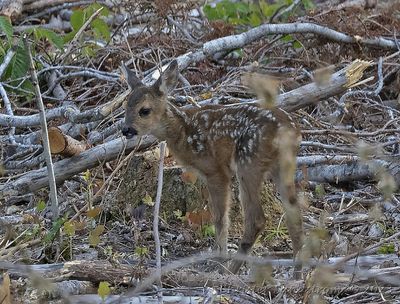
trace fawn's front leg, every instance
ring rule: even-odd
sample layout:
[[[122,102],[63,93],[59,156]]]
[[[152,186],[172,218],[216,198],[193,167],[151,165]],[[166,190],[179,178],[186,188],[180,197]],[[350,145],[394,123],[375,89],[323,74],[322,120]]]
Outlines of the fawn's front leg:
[[[209,194],[209,204],[212,217],[216,232],[216,244],[217,248],[220,252],[225,254],[227,251],[227,243],[229,223],[229,212],[231,201],[231,191],[230,187],[231,181],[229,174],[225,174],[221,171],[210,176],[207,176],[206,180],[208,188]]]
[[[261,187],[263,180],[264,174],[260,166],[248,166],[246,167],[242,166],[237,168],[237,177],[239,184],[239,188],[240,200],[244,217],[244,231],[238,252],[242,254],[246,254],[250,251],[258,236],[264,229],[266,220],[262,206],[261,207],[260,196]],[[239,260],[234,260],[230,266],[230,270],[233,274],[238,272],[243,262]]]

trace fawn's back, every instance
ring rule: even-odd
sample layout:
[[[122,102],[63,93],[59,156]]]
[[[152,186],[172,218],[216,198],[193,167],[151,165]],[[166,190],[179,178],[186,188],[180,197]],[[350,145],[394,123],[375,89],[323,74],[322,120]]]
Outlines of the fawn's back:
[[[297,130],[287,114],[280,109],[266,110],[255,104],[230,105],[229,106],[213,105],[187,110],[179,110],[181,119],[174,126],[170,124],[171,136],[165,137],[173,153],[183,165],[193,167],[205,175],[213,168],[224,169],[223,166],[227,166],[236,172],[237,166],[250,166],[255,164],[267,168],[276,164],[278,153],[278,144],[276,140],[279,128],[283,127],[288,129]],[[162,130],[153,130],[154,134],[162,133]],[[164,128],[166,124],[158,124],[160,128]]]
[[[236,173],[239,184],[240,199],[244,216],[244,234],[239,247],[239,252],[248,253],[257,237],[264,230],[265,218],[259,196],[264,177],[268,173],[277,185],[286,211],[286,222],[292,241],[295,256],[302,246],[302,220],[294,185],[294,158],[297,151],[300,134],[287,113],[277,108],[266,110],[257,105],[244,104],[228,106],[211,105],[200,108],[180,109],[167,101],[168,89],[176,83],[178,76],[177,62],[173,61],[153,86],[144,86],[130,69],[125,68],[125,75],[132,92],[125,105],[126,110],[124,126],[122,132],[127,137],[150,134],[161,140],[166,140],[169,148],[176,159],[183,165],[193,168],[205,179],[210,195],[209,203],[216,230],[216,242],[219,249],[225,253],[227,246],[232,175]],[[237,272],[242,264],[236,260],[231,267],[232,272]]]

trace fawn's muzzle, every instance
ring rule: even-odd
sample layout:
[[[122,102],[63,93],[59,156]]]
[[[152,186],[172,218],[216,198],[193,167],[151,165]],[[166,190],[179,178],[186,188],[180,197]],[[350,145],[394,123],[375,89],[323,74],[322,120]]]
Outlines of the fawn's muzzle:
[[[122,133],[125,137],[129,139],[138,134],[136,130],[134,128],[130,127],[128,127],[124,126],[122,129]]]

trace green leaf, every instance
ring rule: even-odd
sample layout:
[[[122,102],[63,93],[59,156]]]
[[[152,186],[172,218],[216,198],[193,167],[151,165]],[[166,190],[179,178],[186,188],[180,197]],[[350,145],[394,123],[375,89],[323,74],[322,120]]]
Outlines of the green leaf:
[[[184,218],[183,214],[181,210],[177,209],[178,210],[174,210],[173,213],[175,217],[179,220],[182,220]]]
[[[98,225],[94,230],[90,232],[89,237],[89,244],[93,246],[97,246],[100,242],[100,235],[104,232],[105,228],[103,225]]]
[[[106,297],[110,294],[111,290],[110,291],[109,283],[103,281],[99,283],[98,294],[102,299],[104,301]]]
[[[62,50],[64,46],[64,43],[62,37],[56,34],[54,31],[46,29],[42,29],[46,38],[55,45],[58,49]]]
[[[85,21],[85,15],[83,11],[79,9],[77,10],[75,10],[71,16],[70,21],[73,30],[77,32],[83,25]]]
[[[89,234],[88,241],[89,239],[89,244],[94,247],[98,245],[100,242],[100,236],[98,235]]]
[[[223,1],[219,3],[218,2],[217,6],[218,8],[218,3],[219,4],[221,4],[220,8],[224,15],[224,16],[229,17],[236,17],[237,15],[237,8],[235,4],[235,3],[228,1]]]
[[[242,25],[246,24],[246,21],[240,18],[229,18],[229,23],[233,25]]]
[[[390,244],[385,244],[380,247],[379,248],[377,251],[378,254],[391,254],[395,253],[395,247],[393,243],[388,243]]]
[[[293,43],[293,47],[296,49],[299,49],[303,47],[303,45],[297,40]]]
[[[105,229],[104,225],[100,225],[96,226],[94,230],[92,232],[93,234],[98,235],[102,234],[103,233]]]
[[[281,38],[279,39],[283,42],[289,42],[293,41],[293,37],[290,35],[285,35]]]
[[[326,192],[323,184],[317,184],[315,187],[315,193],[317,198],[321,198],[325,196],[326,194]]]
[[[16,52],[11,61],[4,76],[9,78],[14,79],[24,76],[25,76],[29,68],[30,63],[29,62],[29,56],[27,50],[21,45],[23,43],[20,43],[20,45],[17,47]]]
[[[44,243],[46,244],[50,244],[55,238],[58,234],[65,221],[65,219],[64,218],[60,218],[53,222],[53,224],[51,230],[45,235],[44,239]]]
[[[46,204],[44,200],[40,200],[37,205],[36,207],[36,211],[39,212],[43,211],[46,207]]]
[[[235,55],[239,58],[243,58],[244,54],[243,49],[237,49],[232,52],[232,53],[237,54]]]
[[[146,247],[141,247],[139,246],[135,248],[135,254],[139,256],[140,257],[145,257],[148,253],[148,248]]]
[[[269,4],[265,3],[262,5],[260,5],[261,10],[262,14],[266,17],[272,17],[275,13],[281,6],[281,4],[279,3],[273,4]]]
[[[71,236],[71,237],[75,235],[75,225],[70,221],[66,221],[63,226],[64,231],[67,235]]]
[[[85,11],[87,18],[88,18],[92,15],[98,10],[101,8],[102,8],[101,13],[100,11],[100,16],[105,16],[105,17],[109,16],[110,12],[107,7],[104,6],[99,4],[100,3],[94,3],[86,7],[84,11]]]
[[[30,79],[26,79],[23,83],[22,82],[21,89],[30,92],[25,94],[25,93],[26,92],[22,93],[28,97],[29,96],[34,96],[34,87]]]
[[[214,225],[203,225],[201,228],[203,237],[214,237],[215,235],[215,229]]]
[[[239,2],[236,5],[236,11],[242,14],[248,14],[250,12],[250,8],[248,4],[247,3]]]
[[[256,27],[254,26],[259,26],[261,23],[261,18],[259,17],[257,13],[253,12],[250,16],[249,21],[251,26]]]
[[[91,46],[87,46],[82,49],[82,54],[89,57],[94,57],[96,55],[95,48],[97,46],[93,45],[89,45]]]
[[[146,205],[150,206],[154,206],[154,202],[150,195],[146,194],[144,198],[143,197],[142,202]]]
[[[13,33],[13,27],[11,23],[9,18],[4,16],[0,16],[0,30],[5,33],[9,42],[11,42],[12,37]]]
[[[109,41],[111,36],[109,28],[107,24],[104,20],[97,18],[91,22],[91,26],[98,38],[100,38],[100,37],[106,40],[107,41]]]
[[[90,218],[94,218],[98,216],[102,211],[102,207],[98,206],[95,207],[90,209],[88,209],[87,214],[88,217]]]
[[[42,39],[46,39],[58,48],[62,50],[64,46],[64,42],[62,37],[56,34],[54,31],[43,28],[36,28],[33,32],[37,40]]]
[[[208,4],[203,7],[203,11],[207,18],[211,21],[220,19],[220,15],[219,17],[217,10],[215,8],[211,7],[212,6]]]
[[[87,182],[89,182],[91,174],[89,169],[87,169],[84,174],[83,179]]]
[[[72,31],[64,35],[63,40],[64,44],[68,43],[69,42],[73,39],[77,32],[76,31]]]

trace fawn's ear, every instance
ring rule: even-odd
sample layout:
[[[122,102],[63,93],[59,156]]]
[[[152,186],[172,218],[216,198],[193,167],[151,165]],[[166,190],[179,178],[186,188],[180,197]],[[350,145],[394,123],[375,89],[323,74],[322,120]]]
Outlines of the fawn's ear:
[[[123,63],[121,67],[121,69],[124,75],[126,81],[128,85],[132,90],[138,87],[143,85],[141,81],[139,79],[135,74],[135,72],[131,70]]]
[[[178,68],[178,64],[176,60],[173,60],[165,70],[160,76],[159,79],[152,85],[164,94],[167,94],[169,90],[173,88],[176,84],[178,79],[179,72]]]

